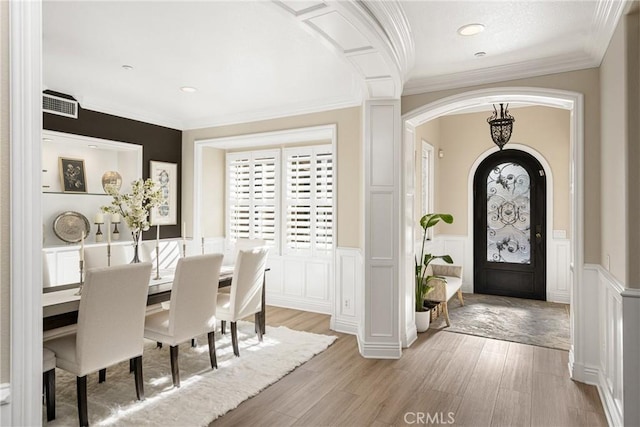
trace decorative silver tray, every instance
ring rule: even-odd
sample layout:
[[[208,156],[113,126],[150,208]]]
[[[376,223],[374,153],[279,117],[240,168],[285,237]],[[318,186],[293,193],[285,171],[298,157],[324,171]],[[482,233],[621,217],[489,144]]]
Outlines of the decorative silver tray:
[[[58,238],[69,243],[76,243],[81,241],[82,237],[82,232],[84,229],[85,237],[89,235],[90,231],[90,224],[87,218],[80,213],[72,211],[68,211],[62,213],[56,217],[53,223],[53,231]]]

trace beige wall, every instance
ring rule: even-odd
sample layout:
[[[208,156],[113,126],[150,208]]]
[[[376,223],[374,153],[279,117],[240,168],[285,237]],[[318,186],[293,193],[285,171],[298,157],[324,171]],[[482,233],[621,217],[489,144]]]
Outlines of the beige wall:
[[[402,110],[403,114],[437,100],[453,95],[484,88],[499,87],[537,87],[567,90],[584,94],[585,118],[584,123],[585,145],[584,149],[585,191],[584,209],[585,213],[585,262],[596,263],[600,262],[600,193],[600,110],[599,69],[589,69],[578,71],[561,73],[531,78],[514,80],[484,85],[406,96],[402,98]],[[447,233],[452,230],[448,228]]]
[[[324,112],[242,124],[183,131],[183,194],[182,207],[184,216],[190,230],[193,217],[193,177],[191,172],[193,168],[193,153],[194,141],[206,139],[291,129],[330,124],[337,124],[337,175],[338,179],[337,198],[337,244],[341,247],[363,248],[362,222],[364,217],[362,195],[362,159],[363,155],[361,131],[362,124],[360,107],[356,107]],[[216,203],[211,220],[207,224],[208,230],[220,236],[224,236],[224,203]],[[219,186],[213,191],[224,200],[224,179],[211,177],[211,182],[206,185]],[[220,158],[216,158],[211,168],[220,168]],[[222,161],[222,169],[224,172],[224,155]],[[214,204],[211,200],[210,206]]]
[[[225,235],[225,218],[224,214],[225,198],[225,151],[220,149],[210,148],[203,148],[203,164],[207,166],[202,169],[203,188],[202,209],[207,214],[202,216],[202,233],[204,237],[219,237]]]
[[[638,88],[639,67],[638,60],[640,46],[638,32],[638,12],[629,16],[623,17],[614,34],[601,66],[601,81],[602,115],[601,123],[602,137],[601,157],[602,169],[601,183],[602,193],[601,215],[602,221],[601,229],[602,243],[600,258],[600,263],[610,270],[611,274],[628,287],[640,288],[639,259],[638,241],[640,237],[638,230],[639,204],[638,188],[640,183],[638,179],[638,144],[640,113],[640,94]]]
[[[10,214],[9,205],[10,196],[9,139],[9,51],[8,43],[9,33],[8,2],[2,1],[0,5],[0,106],[1,113],[0,118],[0,384],[10,381],[10,286],[9,263],[10,258],[9,247]]]
[[[489,112],[445,116],[435,120],[438,124],[438,137],[433,139],[436,153],[441,148],[445,154],[443,158],[435,158],[436,168],[435,211],[454,214],[454,224],[443,226],[438,232],[457,235],[468,235],[468,178],[473,164],[481,154],[494,147],[490,137],[486,119],[490,114]],[[525,145],[531,147],[540,153],[550,165],[553,178],[553,226],[555,230],[565,230],[569,236],[570,213],[569,200],[569,151],[570,111],[546,107],[526,107],[509,110],[516,120],[510,142]],[[417,134],[434,134],[433,130],[425,132],[421,128],[435,129],[429,122],[417,128]],[[510,148],[508,143],[505,149]]]

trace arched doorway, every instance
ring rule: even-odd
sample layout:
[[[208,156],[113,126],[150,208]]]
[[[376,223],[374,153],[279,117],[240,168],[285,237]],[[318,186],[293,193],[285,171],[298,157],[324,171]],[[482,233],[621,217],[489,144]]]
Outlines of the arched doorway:
[[[473,184],[474,200],[473,228],[474,232],[474,290],[478,293],[546,300],[546,174],[538,159],[523,151],[511,149],[497,152],[485,158],[476,170]]]

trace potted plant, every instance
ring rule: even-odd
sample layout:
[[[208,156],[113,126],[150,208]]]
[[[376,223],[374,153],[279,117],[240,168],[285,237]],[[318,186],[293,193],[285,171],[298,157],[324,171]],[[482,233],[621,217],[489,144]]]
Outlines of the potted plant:
[[[430,309],[424,307],[424,303],[428,293],[434,288],[429,284],[432,279],[437,278],[443,280],[447,280],[443,277],[428,274],[428,266],[438,258],[449,264],[453,263],[452,258],[448,255],[433,255],[429,253],[424,253],[429,228],[433,227],[441,221],[448,224],[453,223],[453,216],[449,214],[442,214],[432,213],[426,214],[420,219],[420,225],[423,230],[423,236],[420,256],[415,258],[415,300],[416,324],[418,332],[423,332],[428,329],[430,321]]]

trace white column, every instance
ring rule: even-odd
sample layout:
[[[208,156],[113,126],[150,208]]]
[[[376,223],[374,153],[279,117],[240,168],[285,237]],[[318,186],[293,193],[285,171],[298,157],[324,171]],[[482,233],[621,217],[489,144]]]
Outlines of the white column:
[[[401,301],[401,331],[402,347],[409,347],[417,338],[417,331],[415,323],[414,285],[415,267],[414,255],[416,218],[414,218],[414,209],[416,198],[416,168],[416,152],[415,127],[409,123],[405,123],[402,151],[402,181],[401,242],[402,247],[401,256],[401,280],[400,285]]]
[[[377,358],[399,358],[401,354],[400,309],[400,270],[401,152],[400,100],[372,100],[365,102],[363,114],[364,132],[364,209],[365,213],[364,234],[365,245],[364,252],[364,273],[363,312],[358,337],[360,352],[364,357]]]
[[[42,258],[41,171],[42,88],[41,81],[41,3],[37,1],[10,2],[10,59],[11,159],[11,355],[11,394],[9,403],[11,410],[11,425],[40,425],[42,421],[41,415],[42,371],[42,273],[41,262]]]

